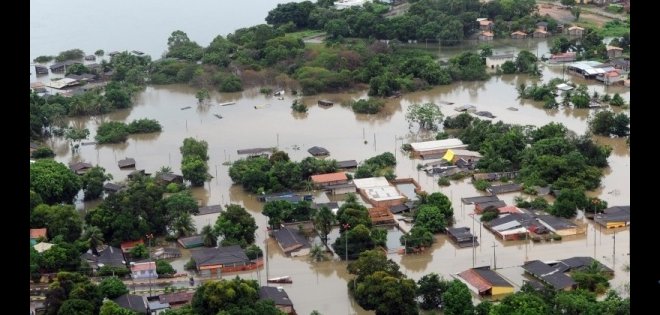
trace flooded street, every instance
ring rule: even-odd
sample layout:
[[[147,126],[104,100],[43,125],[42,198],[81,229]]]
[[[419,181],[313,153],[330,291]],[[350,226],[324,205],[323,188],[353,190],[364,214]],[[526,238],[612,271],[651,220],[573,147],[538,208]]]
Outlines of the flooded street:
[[[629,282],[630,275],[621,268],[629,262],[630,234],[626,228],[615,231],[600,231],[587,219],[577,219],[588,226],[586,235],[565,238],[561,241],[535,243],[520,241],[503,243],[467,215],[473,211],[473,206],[461,206],[459,198],[480,195],[468,180],[453,181],[451,186],[441,188],[436,183],[437,179],[416,170],[419,160],[410,159],[400,148],[403,143],[428,139],[434,135],[420,135],[414,126],[411,130],[405,116],[407,106],[416,103],[447,101],[457,103],[452,106],[440,105],[445,116],[457,115],[453,107],[468,103],[491,112],[506,123],[527,124],[539,126],[552,121],[562,123],[578,134],[585,133],[590,110],[546,110],[538,103],[517,100],[516,85],[531,81],[525,76],[499,76],[486,81],[459,83],[405,95],[401,99],[389,99],[384,111],[376,115],[357,114],[339,104],[348,100],[366,97],[366,91],[340,94],[323,94],[301,98],[310,110],[305,114],[293,113],[290,108],[293,98],[289,93],[281,100],[259,94],[257,88],[238,93],[214,93],[208,105],[197,105],[193,89],[185,86],[151,86],[139,95],[133,108],[97,117],[72,119],[70,124],[90,129],[92,139],[99,122],[109,120],[130,121],[141,118],[157,119],[164,127],[160,134],[130,136],[126,144],[81,146],[80,152],[72,156],[67,142],[55,140],[51,143],[57,155],[56,159],[64,163],[81,160],[100,165],[113,175],[115,181],[123,181],[131,170],[119,170],[116,161],[128,157],[135,158],[137,168],[153,173],[162,166],[170,166],[176,173],[180,173],[181,156],[179,149],[185,137],[201,138],[209,143],[209,171],[214,177],[205,187],[193,189],[194,196],[204,205],[236,203],[245,207],[255,218],[258,224],[257,243],[265,250],[264,240],[267,217],[260,214],[263,204],[231,182],[225,162],[238,159],[236,150],[255,147],[277,147],[297,161],[309,156],[307,148],[317,145],[330,150],[330,158],[341,160],[353,159],[360,161],[387,151],[395,153],[397,160],[396,174],[400,178],[413,177],[428,193],[440,191],[449,196],[453,203],[457,226],[475,227],[480,244],[475,251],[476,266],[493,265],[494,255],[498,271],[518,286],[522,285],[522,270],[519,266],[527,259],[554,260],[577,256],[593,256],[617,271],[611,285],[616,289]],[[268,240],[268,272],[270,277],[289,275],[295,282],[284,285],[299,314],[308,314],[315,309],[324,314],[367,314],[348,295],[346,284],[349,278],[343,261],[332,261],[313,263],[304,258],[286,258],[274,240]],[[430,251],[417,255],[401,255],[390,249],[389,257],[400,264],[402,271],[415,280],[433,271],[447,278],[472,266],[473,252],[471,248],[460,249],[448,241],[444,235],[436,235],[437,240]],[[596,137],[597,142],[614,147],[601,189],[593,193],[613,206],[630,204],[630,155],[625,140]],[[197,229],[216,222],[217,213],[195,217]],[[561,68],[544,68],[543,82],[562,75]],[[266,269],[244,274],[240,277],[259,279],[265,285]],[[190,255],[184,250],[184,256],[172,264],[181,272]],[[388,247],[395,247],[401,232],[394,230],[388,237]],[[609,87],[607,93],[620,92],[625,100],[629,102],[629,89]],[[331,108],[321,108],[315,104],[320,98],[336,102]],[[605,92],[604,87],[594,81],[587,81],[590,91]],[[518,193],[500,195],[504,201],[511,204]],[[98,202],[80,204],[81,210],[94,207]],[[226,102],[237,102],[229,106],[217,105]],[[331,237],[331,243],[337,235],[336,231]],[[513,105],[518,111],[507,110]]]

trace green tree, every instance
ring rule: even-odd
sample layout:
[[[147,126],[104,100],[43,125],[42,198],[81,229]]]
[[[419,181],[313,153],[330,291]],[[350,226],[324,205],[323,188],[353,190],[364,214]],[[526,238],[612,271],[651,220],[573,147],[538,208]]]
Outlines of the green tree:
[[[447,290],[449,282],[441,279],[439,275],[435,273],[431,273],[423,276],[417,283],[418,287],[417,292],[417,296],[421,298],[420,307],[425,310],[435,309],[439,308],[442,302],[442,293]]]
[[[442,123],[443,115],[439,108],[436,104],[430,103],[426,103],[424,104],[413,104],[409,106],[406,114],[406,118],[410,124],[416,123],[419,124],[420,129],[437,131],[438,124]]]
[[[223,237],[221,244],[225,246],[237,244],[244,248],[248,245],[254,243],[255,237],[255,232],[258,228],[254,219],[241,205],[229,204],[226,208],[218,217],[215,227],[216,233]]]
[[[485,45],[481,47],[480,52],[480,56],[483,58],[489,57],[493,55],[492,46],[488,45]]]
[[[353,194],[349,194],[344,204],[338,210],[336,218],[340,228],[340,232],[343,232],[347,230],[355,227],[361,224],[367,227],[371,227],[371,220],[369,217],[368,211],[366,207],[359,203],[358,203]]]
[[[45,146],[40,146],[33,152],[31,156],[36,159],[45,158],[51,158],[55,156],[55,153],[49,147]]]
[[[358,225],[342,233],[339,238],[336,239],[332,246],[336,253],[344,259],[357,257],[360,253],[366,250],[372,250],[375,246],[374,241],[371,235],[371,231],[365,226],[359,223]],[[347,253],[349,257],[345,257]]]
[[[445,231],[446,224],[443,213],[436,207],[431,205],[424,205],[419,207],[416,213],[415,226],[425,227],[429,232],[433,233],[437,233]]]
[[[500,303],[495,305],[491,308],[490,315],[515,315],[538,314],[549,314],[550,310],[547,304],[539,296],[534,293],[524,292],[518,292],[504,298]]]
[[[474,117],[469,114],[469,113],[464,112],[460,114],[452,117],[448,117],[444,120],[443,124],[444,128],[449,129],[464,129],[468,127],[474,118]]]
[[[603,269],[597,261],[593,261],[589,266],[580,270],[576,270],[571,272],[571,278],[578,284],[578,288],[584,289],[599,294],[605,293],[607,289],[610,285],[608,279],[603,270]]]
[[[212,227],[209,225],[207,225],[202,228],[201,232],[201,236],[203,237],[204,246],[207,247],[213,247],[217,246],[217,237],[214,232]]]
[[[614,118],[615,116],[613,112],[606,110],[602,110],[604,111],[599,111],[588,121],[589,125],[590,131],[595,134],[609,136],[613,125],[614,127]]]
[[[184,179],[190,181],[192,186],[198,187],[203,186],[205,181],[208,180],[208,166],[206,162],[197,156],[185,156],[182,161],[181,168],[182,174]]]
[[[629,127],[630,121],[629,117],[626,114],[622,113],[618,113],[615,117],[614,115],[613,124],[610,131],[610,133],[611,133],[619,137],[623,137],[629,135],[630,129]]]
[[[101,307],[99,315],[136,315],[136,313],[130,310],[121,307],[117,304],[114,302],[110,300],[106,300]]]
[[[222,310],[226,310],[235,306],[248,305],[254,304],[259,299],[259,288],[256,280],[245,280],[237,278],[229,280],[225,279],[217,281],[213,280],[205,282],[197,289],[191,302],[192,308],[195,314],[204,315],[216,315]]]
[[[615,93],[611,100],[610,101],[610,105],[615,106],[621,106],[625,105],[625,101],[623,99],[619,94],[620,93]]]
[[[30,189],[39,195],[45,203],[52,204],[61,202],[66,203],[71,203],[81,187],[81,180],[72,171],[63,164],[52,160],[38,160],[34,163],[30,163]]]
[[[121,143],[126,141],[129,134],[127,125],[122,122],[111,121],[109,122],[103,122],[97,129],[97,133],[95,139],[99,144],[112,143]]]
[[[416,296],[416,283],[412,280],[395,277],[386,272],[378,271],[365,277],[364,281],[358,282],[355,292],[355,297],[359,305],[368,310],[375,310],[377,315],[396,314],[418,314],[418,308],[415,300]]]
[[[550,207],[549,212],[554,215],[566,218],[571,218],[577,215],[577,209],[583,209],[587,207],[588,202],[585,194],[583,190],[573,189],[562,189],[556,199],[555,203]]]
[[[162,127],[158,121],[153,119],[144,118],[138,119],[133,121],[127,125],[127,129],[130,134],[150,133],[155,132],[160,132],[162,129]]]
[[[430,247],[434,241],[434,236],[426,227],[422,226],[414,225],[410,232],[405,234],[400,237],[400,243],[406,247],[406,249],[411,249],[416,250],[421,248]]]
[[[494,304],[489,300],[485,300],[476,305],[475,310],[475,315],[489,315],[492,308]]]
[[[99,286],[102,296],[109,299],[113,299],[125,294],[129,293],[128,289],[121,279],[115,276],[113,277],[108,277],[102,280]]]
[[[517,68],[516,69],[516,64],[512,61],[511,60],[507,60],[502,64],[501,68],[504,74],[512,74],[516,72]]]
[[[198,101],[200,104],[203,103],[204,100],[210,98],[209,91],[205,89],[201,89],[196,92],[196,97]]]
[[[78,49],[70,49],[72,50],[68,50],[60,52],[58,56],[54,58],[57,62],[61,62],[71,60],[78,60],[83,58],[84,57],[84,53],[82,50]]]
[[[538,60],[536,56],[528,51],[524,50],[519,52],[516,58],[515,63],[518,72],[523,73],[530,73],[534,70],[534,66],[535,66]]]
[[[99,256],[98,249],[97,251],[98,246],[102,245],[104,241],[102,231],[98,227],[94,226],[87,226],[84,231],[82,238],[88,245],[94,255]]]
[[[196,229],[192,217],[190,213],[181,213],[176,215],[172,221],[170,228],[174,231],[176,238],[179,238],[192,235],[196,233]]]
[[[88,301],[80,299],[69,299],[64,301],[58,311],[57,315],[94,315],[94,306]]]
[[[474,307],[472,303],[472,298],[468,287],[463,283],[457,280],[454,280],[449,283],[447,290],[442,294],[443,312],[447,315],[474,315]]]
[[[137,259],[135,260],[149,257],[149,251],[145,246],[144,244],[138,244],[129,251],[129,255],[130,254],[132,258]]]
[[[183,157],[196,156],[205,162],[209,160],[208,151],[208,143],[203,140],[198,140],[194,138],[189,137],[184,139],[183,144],[180,148],[180,151]]]
[[[276,200],[274,201],[270,201],[265,204],[263,209],[262,214],[269,217],[268,223],[271,229],[279,229],[284,219],[290,216],[293,209],[293,205],[289,202],[285,200]]]
[[[165,260],[161,259],[157,259],[159,260],[156,260],[156,271],[159,276],[169,276],[173,275],[177,272],[176,271],[172,266],[170,263]]]
[[[85,196],[85,200],[91,200],[99,198],[103,192],[103,186],[104,182],[113,179],[112,175],[108,173],[105,173],[105,169],[99,166],[95,166],[90,169],[81,177],[82,181],[82,186]]]
[[[189,191],[182,191],[171,195],[164,199],[164,207],[167,212],[169,216],[175,217],[182,214],[199,214],[199,208],[196,200]]]
[[[351,274],[356,275],[356,282],[362,282],[367,276],[379,271],[385,272],[394,277],[398,278],[402,278],[404,274],[399,271],[399,265],[390,259],[388,259],[384,252],[377,250],[367,250],[360,253],[358,259],[348,264],[347,270]]]
[[[30,227],[37,228],[47,227],[48,239],[54,240],[57,236],[61,236],[65,242],[72,243],[80,237],[82,230],[82,219],[80,215],[73,205],[67,205],[63,204],[51,206],[44,204],[38,206],[33,210],[31,218]]]
[[[315,244],[311,247],[310,252],[310,258],[312,261],[317,262],[322,261],[326,259],[324,247],[318,244]]]
[[[246,256],[250,259],[252,260],[257,259],[260,257],[263,257],[263,253],[260,247],[255,244],[254,244],[247,246],[247,248],[245,250]]]
[[[314,227],[318,232],[320,236],[323,243],[327,245],[327,235],[331,232],[333,227],[336,222],[336,217],[334,213],[329,209],[327,207],[323,206],[316,214],[313,219]]]

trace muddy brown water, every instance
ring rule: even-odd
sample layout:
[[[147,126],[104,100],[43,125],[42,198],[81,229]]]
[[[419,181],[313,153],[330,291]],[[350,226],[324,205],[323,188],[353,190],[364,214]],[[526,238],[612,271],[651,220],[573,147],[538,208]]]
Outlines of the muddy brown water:
[[[308,157],[307,148],[317,145],[327,148],[335,160],[355,159],[359,161],[387,151],[395,153],[397,159],[396,174],[401,178],[412,177],[428,192],[440,191],[450,197],[454,205],[456,226],[474,226],[469,215],[474,207],[460,205],[460,198],[481,194],[467,180],[453,181],[451,186],[441,188],[436,183],[437,179],[416,170],[419,161],[411,159],[399,149],[403,143],[430,139],[433,134],[420,132],[405,120],[406,107],[416,103],[448,101],[456,105],[439,105],[446,117],[458,114],[453,108],[465,104],[473,104],[480,110],[490,111],[504,122],[539,126],[551,122],[560,122],[580,135],[586,131],[588,117],[595,111],[584,109],[545,110],[540,103],[517,100],[516,86],[524,82],[528,84],[536,80],[523,75],[496,76],[484,82],[462,82],[404,95],[398,99],[388,99],[384,112],[374,115],[356,114],[340,103],[366,97],[366,91],[337,94],[325,94],[301,97],[310,110],[305,114],[292,113],[290,106],[294,97],[288,91],[283,100],[260,94],[256,88],[237,93],[214,93],[208,104],[198,106],[194,88],[178,85],[148,87],[138,95],[133,108],[101,116],[70,119],[72,126],[90,128],[92,140],[99,122],[114,120],[129,122],[141,118],[157,119],[164,127],[161,133],[132,136],[123,144],[81,146],[79,153],[72,155],[68,143],[57,138],[50,141],[59,162],[68,163],[81,160],[100,165],[113,175],[115,181],[122,181],[131,170],[119,170],[117,161],[127,157],[135,158],[137,168],[154,172],[162,166],[170,166],[176,173],[180,173],[181,156],[178,150],[184,138],[191,136],[209,142],[209,173],[215,177],[203,187],[193,189],[193,194],[204,205],[236,203],[244,206],[255,218],[258,225],[257,242],[263,249],[267,218],[260,214],[263,204],[231,182],[225,162],[237,160],[237,149],[275,146],[288,153],[294,161]],[[630,240],[629,229],[618,229],[614,240],[614,231],[601,231],[591,222],[579,216],[577,222],[588,225],[586,235],[565,238],[561,241],[536,243],[520,241],[502,243],[486,230],[479,228],[479,221],[474,224],[480,244],[475,251],[475,266],[493,265],[495,259],[498,270],[519,288],[523,280],[521,265],[526,259],[554,260],[577,256],[593,256],[617,271],[611,285],[621,291],[631,277],[622,267],[629,264]],[[371,314],[360,307],[348,296],[346,285],[348,278],[344,262],[337,260],[313,263],[304,258],[285,257],[274,240],[268,240],[269,277],[290,275],[294,283],[283,285],[301,315],[317,310],[324,314]],[[444,235],[436,235],[437,241],[430,250],[418,255],[401,255],[392,250],[388,256],[399,264],[406,275],[416,280],[427,273],[436,272],[448,279],[473,265],[473,252],[471,248],[459,249],[448,241]],[[630,152],[625,140],[594,137],[598,142],[614,147],[600,190],[589,193],[604,199],[612,206],[630,204]],[[620,93],[629,102],[629,88],[606,87],[593,81],[584,81],[565,74],[575,82],[588,84],[590,91]],[[562,67],[544,67],[542,82],[562,75]],[[216,223],[217,214],[194,217],[197,228]],[[260,279],[265,284],[266,270],[242,274],[241,278]],[[180,271],[190,255],[184,250],[184,256],[172,263]],[[335,106],[323,108],[315,104],[320,98],[335,101]],[[82,212],[99,204],[97,200],[78,205]],[[388,236],[388,246],[396,246],[400,232]],[[508,203],[512,203],[517,192],[500,196]],[[226,102],[237,102],[229,106],[217,105]],[[513,106],[520,110],[513,111],[506,109]]]

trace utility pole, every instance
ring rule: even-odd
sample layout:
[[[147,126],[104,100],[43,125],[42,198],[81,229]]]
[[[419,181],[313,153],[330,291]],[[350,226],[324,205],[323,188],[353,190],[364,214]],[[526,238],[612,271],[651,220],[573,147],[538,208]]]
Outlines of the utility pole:
[[[494,264],[493,270],[496,270],[496,260],[495,249],[497,246],[495,243],[494,241],[492,246],[493,248],[493,266]]]
[[[343,227],[344,227],[345,239],[345,259],[348,263],[348,230],[350,227],[350,225],[348,224],[344,224]]]
[[[614,270],[616,265],[615,262],[615,252],[616,236],[616,231],[614,231],[613,238],[613,268]]]
[[[153,238],[153,234],[151,233],[149,234],[147,234],[146,237],[148,239],[149,243],[148,254],[149,252],[149,265],[151,265],[151,242]],[[152,294],[152,278],[153,274],[151,272],[149,275],[149,295],[151,298]]]
[[[264,239],[265,247],[266,256],[265,254],[266,271],[267,285],[268,286],[269,273],[268,260],[268,245],[267,240],[268,236],[268,232],[266,229],[265,240]]]

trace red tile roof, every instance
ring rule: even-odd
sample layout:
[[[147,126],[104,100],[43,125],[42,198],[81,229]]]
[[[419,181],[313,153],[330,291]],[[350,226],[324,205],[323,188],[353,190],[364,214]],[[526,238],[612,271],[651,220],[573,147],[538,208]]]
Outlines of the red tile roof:
[[[126,252],[128,251],[139,244],[144,244],[144,241],[142,240],[138,240],[134,241],[129,241],[121,243],[120,248],[121,246],[122,251]]]
[[[458,275],[471,285],[477,289],[479,293],[485,292],[493,286],[483,279],[474,269],[469,269],[460,273]]]
[[[145,262],[141,263],[136,263],[131,266],[131,271],[133,272],[140,271],[151,270],[156,269],[156,266],[155,262]]]
[[[521,213],[520,209],[515,206],[511,205],[507,206],[498,208],[499,213]]]
[[[485,31],[481,33],[481,35],[486,36],[493,36],[495,35],[491,32]]]
[[[47,233],[47,228],[40,228],[38,229],[30,229],[30,238],[32,239],[36,239],[40,237],[46,237]]]
[[[317,184],[331,182],[337,181],[348,180],[347,175],[343,172],[335,172],[337,173],[332,173],[315,175],[311,176],[312,182],[316,183]]]

